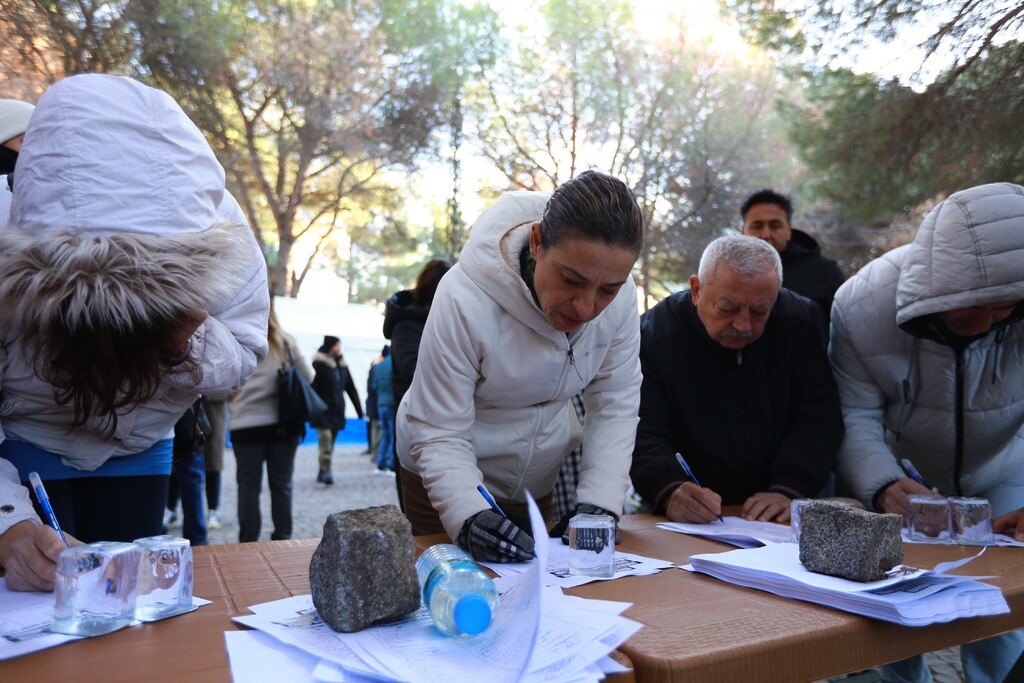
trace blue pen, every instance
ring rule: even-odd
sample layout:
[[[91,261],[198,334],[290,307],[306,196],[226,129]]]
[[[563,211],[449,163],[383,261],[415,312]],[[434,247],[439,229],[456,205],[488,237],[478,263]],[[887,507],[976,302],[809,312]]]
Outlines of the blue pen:
[[[482,484],[477,486],[477,489],[491,508],[505,519],[509,518],[503,511],[492,496],[488,492]],[[532,554],[536,559],[537,555],[536,552],[532,550]]]
[[[675,456],[678,462],[686,474],[698,487],[703,488],[684,459],[681,453],[677,452]],[[718,513],[717,518],[724,523],[724,518]]]
[[[900,461],[907,474],[919,484],[925,488],[937,493],[938,493],[937,488],[928,487],[919,473],[908,458],[904,458]]]
[[[37,472],[31,472],[29,475],[29,480],[38,500],[52,527],[59,535],[62,541],[69,547],[68,542],[58,522],[42,482]]]

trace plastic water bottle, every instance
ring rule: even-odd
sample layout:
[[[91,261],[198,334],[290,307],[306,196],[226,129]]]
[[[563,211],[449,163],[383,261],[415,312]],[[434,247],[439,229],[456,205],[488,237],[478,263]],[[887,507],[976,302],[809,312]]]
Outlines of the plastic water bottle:
[[[452,637],[470,637],[480,634],[488,628],[499,605],[498,595],[493,582],[484,570],[479,567],[465,551],[453,544],[437,544],[425,550],[416,561],[416,570],[424,601],[437,628],[446,635]]]

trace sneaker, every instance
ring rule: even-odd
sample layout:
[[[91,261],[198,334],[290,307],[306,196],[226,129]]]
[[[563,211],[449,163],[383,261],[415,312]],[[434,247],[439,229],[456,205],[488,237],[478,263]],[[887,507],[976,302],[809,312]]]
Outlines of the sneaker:
[[[163,526],[169,528],[173,526],[180,526],[180,521],[176,511],[165,508],[163,518]]]
[[[209,509],[207,517],[207,529],[220,529],[222,525],[219,519],[219,514],[217,509]]]

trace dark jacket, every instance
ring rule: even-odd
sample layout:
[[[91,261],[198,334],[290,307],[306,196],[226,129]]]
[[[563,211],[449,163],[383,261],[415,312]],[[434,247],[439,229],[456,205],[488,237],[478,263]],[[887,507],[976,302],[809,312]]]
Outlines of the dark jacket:
[[[386,304],[383,336],[391,341],[392,375],[392,382],[394,393],[394,403],[396,409],[411,384],[416,366],[420,343],[429,310],[416,303],[411,290],[403,290],[390,297]]]
[[[346,424],[344,394],[347,393],[359,418],[363,419],[363,410],[359,394],[348,368],[342,359],[336,359],[320,350],[313,354],[312,364],[315,376],[311,386],[329,407],[324,419],[309,422],[315,428],[327,428],[338,431],[344,430]]]
[[[844,282],[845,278],[835,261],[822,256],[819,245],[815,239],[806,233],[793,228],[791,238],[785,249],[780,255],[783,263],[783,286],[791,291],[808,298],[817,303],[823,314],[823,328],[827,339],[832,304],[835,292]]]
[[[813,497],[825,485],[844,431],[837,389],[818,328],[820,313],[810,300],[782,289],[760,339],[739,351],[725,349],[708,336],[687,291],[670,296],[646,313],[641,324],[641,364],[644,377],[641,390],[640,419],[630,476],[638,493],[661,512],[672,490],[687,479],[673,455],[680,451],[702,485],[721,495],[723,504],[741,504],[755,492],[776,491],[791,497]]]

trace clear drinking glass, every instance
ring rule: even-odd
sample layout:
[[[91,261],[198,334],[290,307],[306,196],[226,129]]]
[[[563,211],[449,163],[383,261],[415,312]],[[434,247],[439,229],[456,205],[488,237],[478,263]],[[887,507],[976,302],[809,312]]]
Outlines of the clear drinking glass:
[[[950,508],[949,501],[946,497],[916,494],[907,496],[908,512],[908,534],[911,539],[922,541],[947,541],[952,539],[950,517]]]
[[[608,515],[581,514],[571,517],[569,524],[569,574],[599,577],[610,577],[614,575],[614,545],[615,519]]]
[[[795,541],[799,543],[802,517],[803,510],[806,505],[811,502],[809,499],[795,499],[791,501],[791,530]]]
[[[141,549],[132,543],[99,542],[66,549],[60,556],[56,573],[55,606],[50,631],[82,636],[100,635],[120,629],[134,621],[139,565]]]
[[[187,539],[170,535],[160,535],[136,540],[135,544],[141,548],[138,583],[138,594],[135,613],[136,618],[142,621],[154,621],[192,610],[193,574],[193,561],[190,543]]]
[[[995,543],[992,521],[992,512],[990,503],[987,499],[970,497],[949,497],[953,536],[959,544],[969,545],[989,545]]]

